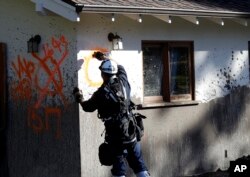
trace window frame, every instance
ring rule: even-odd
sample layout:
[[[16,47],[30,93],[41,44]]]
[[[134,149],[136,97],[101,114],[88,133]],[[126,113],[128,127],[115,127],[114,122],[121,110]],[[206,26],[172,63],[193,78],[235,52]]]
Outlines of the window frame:
[[[161,41],[143,40],[141,44],[142,48],[142,53],[145,46],[158,46],[163,48],[162,54],[163,66],[163,78],[167,78],[168,79],[163,79],[162,85],[162,89],[163,91],[162,96],[145,96],[145,86],[144,75],[143,78],[143,103],[147,104],[148,103],[178,103],[194,101],[195,99],[195,78],[194,57],[194,41]],[[187,47],[189,52],[189,65],[188,63],[190,70],[189,69],[190,86],[190,94],[182,94],[171,96],[170,91],[171,78],[170,69],[170,47]],[[144,61],[143,52],[142,54],[142,63],[143,73],[144,71]]]

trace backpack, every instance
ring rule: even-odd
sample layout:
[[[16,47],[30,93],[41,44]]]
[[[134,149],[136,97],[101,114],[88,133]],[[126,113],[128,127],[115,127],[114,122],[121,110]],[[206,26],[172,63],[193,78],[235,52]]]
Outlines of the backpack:
[[[106,128],[106,132],[107,140],[109,135],[117,141],[123,143],[127,143],[131,142],[135,139],[137,130],[137,127],[135,118],[132,113],[130,109],[130,99],[127,97],[126,90],[122,82],[119,78],[113,78],[104,88],[105,93],[105,97],[115,104],[118,108],[118,112],[115,112],[111,117],[107,118],[101,118],[104,122]]]

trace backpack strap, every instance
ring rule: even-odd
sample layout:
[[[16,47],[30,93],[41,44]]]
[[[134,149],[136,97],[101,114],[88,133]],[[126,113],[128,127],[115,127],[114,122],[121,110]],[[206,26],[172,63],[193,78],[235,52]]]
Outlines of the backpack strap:
[[[125,105],[127,113],[128,115],[129,113],[129,108],[130,100],[129,102],[127,94],[126,89],[122,81],[122,80],[119,79],[119,81],[122,86],[122,90],[124,98]]]
[[[115,102],[119,102],[114,93],[107,84],[104,88],[104,89],[112,100]]]
[[[118,78],[112,78],[110,82],[104,87],[104,89],[109,97],[110,98],[115,102],[117,103],[119,102],[124,104],[126,106],[124,106],[126,110],[119,110],[125,113],[129,114],[129,102],[127,94],[126,89],[122,81]],[[118,81],[121,87],[121,90],[119,90],[116,92],[115,92],[111,89],[111,85],[115,82],[116,82]],[[117,81],[114,80],[118,79],[117,80]]]

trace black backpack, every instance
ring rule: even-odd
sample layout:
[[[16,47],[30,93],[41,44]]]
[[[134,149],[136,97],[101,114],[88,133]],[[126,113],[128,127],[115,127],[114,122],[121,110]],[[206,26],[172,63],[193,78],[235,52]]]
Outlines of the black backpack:
[[[135,117],[133,115],[130,108],[130,98],[127,97],[126,90],[122,82],[119,78],[113,78],[110,83],[105,86],[104,89],[106,93],[106,98],[113,102],[118,107],[119,111],[115,113],[109,118],[102,118],[105,124],[107,136],[111,133],[111,138],[112,137],[119,141],[123,143],[130,142],[134,140],[136,136],[137,128]]]

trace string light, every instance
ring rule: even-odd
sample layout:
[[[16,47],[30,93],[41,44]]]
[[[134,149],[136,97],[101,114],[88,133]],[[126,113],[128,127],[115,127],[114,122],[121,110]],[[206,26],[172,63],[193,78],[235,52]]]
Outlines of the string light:
[[[199,25],[199,20],[197,16],[196,19],[196,25]]]
[[[224,26],[224,22],[222,18],[221,21],[221,25]]]
[[[78,13],[77,17],[76,21],[77,19],[77,22],[80,22],[80,15]]]
[[[141,23],[142,23],[142,17],[140,13],[139,16],[138,22]]]
[[[172,18],[173,17],[169,16],[168,23],[171,24],[172,22]]]
[[[115,20],[115,16],[113,12],[112,14],[112,18],[111,19],[113,23]]]

